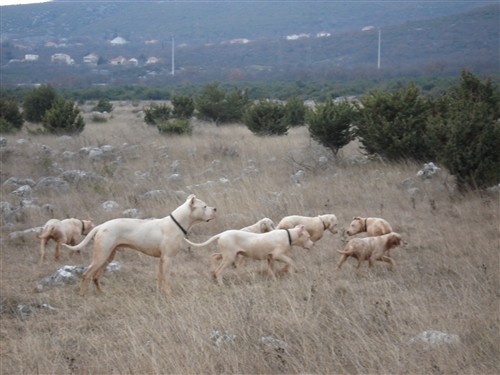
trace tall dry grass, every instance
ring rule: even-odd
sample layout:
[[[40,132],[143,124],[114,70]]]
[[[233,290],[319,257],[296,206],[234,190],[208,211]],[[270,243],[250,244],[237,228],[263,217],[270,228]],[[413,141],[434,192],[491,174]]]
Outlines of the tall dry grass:
[[[410,163],[396,165],[375,161],[364,164],[351,162],[359,150],[354,143],[343,150],[343,158],[322,168],[318,160],[329,153],[309,139],[306,128],[292,129],[288,136],[257,138],[241,125],[219,127],[197,123],[192,137],[163,137],[142,122],[139,108],[116,102],[112,117],[107,123],[88,123],[84,132],[76,138],[28,135],[7,136],[9,144],[2,151],[1,182],[10,177],[38,179],[59,174],[62,170],[79,169],[106,177],[106,182],[73,185],[70,194],[34,194],[40,205],[48,203],[55,207],[52,215],[37,209],[27,212],[22,222],[2,226],[1,261],[1,374],[207,374],[211,373],[276,374],[499,374],[499,197],[474,194],[459,195],[453,191],[452,179],[444,174],[427,182],[415,180],[418,192],[411,196],[401,182],[414,177],[421,166]],[[224,276],[225,287],[218,287],[209,277],[210,254],[215,248],[193,250],[186,246],[176,258],[172,272],[173,296],[167,299],[155,289],[157,260],[127,249],[116,256],[123,269],[102,277],[104,295],[97,295],[92,288],[85,299],[78,296],[78,285],[59,286],[36,294],[36,283],[65,264],[89,264],[91,246],[81,256],[64,253],[61,262],[54,262],[51,251],[46,262],[38,265],[39,243],[35,238],[8,242],[9,232],[43,225],[48,218],[92,218],[97,224],[118,216],[127,208],[138,208],[145,217],[164,217],[182,202],[190,192],[219,209],[216,221],[196,225],[189,236],[197,242],[226,229],[246,226],[267,215],[277,223],[284,215],[335,213],[341,228],[346,228],[353,216],[383,216],[410,244],[393,252],[397,265],[391,273],[383,262],[369,269],[365,263],[357,273],[351,260],[339,272],[336,268],[343,242],[341,234],[326,233],[310,254],[298,248],[291,250],[300,272],[269,281],[261,263],[248,261],[241,271],[228,270]],[[64,159],[61,152],[109,144],[116,149],[111,159],[92,161],[85,157]],[[428,345],[411,339],[430,329],[458,336],[459,342]],[[57,310],[34,309],[35,314],[24,316],[16,310],[19,304],[34,306],[49,304]],[[167,192],[154,201],[141,199],[143,193],[159,189]],[[102,202],[114,199],[121,209],[110,213],[101,209]],[[18,205],[19,199],[3,186],[1,200]],[[291,176],[301,168],[306,174],[300,185],[292,181]],[[275,340],[275,346],[261,343],[268,336]],[[21,137],[29,141],[21,145],[15,142]],[[174,172],[180,175],[179,180],[170,178]]]

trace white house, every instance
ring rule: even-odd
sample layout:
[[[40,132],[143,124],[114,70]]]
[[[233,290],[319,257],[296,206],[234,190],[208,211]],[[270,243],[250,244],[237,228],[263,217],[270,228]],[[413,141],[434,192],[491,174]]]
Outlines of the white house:
[[[90,53],[90,54],[83,57],[83,62],[88,65],[93,66],[97,66],[97,64],[99,57],[98,55],[94,53]]]
[[[51,62],[54,63],[61,63],[65,64],[70,65],[74,64],[74,61],[69,55],[61,53],[56,53],[51,56]]]
[[[154,57],[149,57],[146,62],[146,64],[156,64],[160,61],[159,58],[152,56]]]
[[[122,45],[128,43],[128,41],[121,37],[117,37],[112,40],[109,42],[113,45]]]
[[[35,54],[26,54],[24,60],[26,61],[30,61],[30,62],[34,61],[38,61],[39,57],[39,55]]]
[[[127,59],[125,57],[121,56],[114,58],[109,61],[110,64],[113,65],[126,65],[127,63]]]

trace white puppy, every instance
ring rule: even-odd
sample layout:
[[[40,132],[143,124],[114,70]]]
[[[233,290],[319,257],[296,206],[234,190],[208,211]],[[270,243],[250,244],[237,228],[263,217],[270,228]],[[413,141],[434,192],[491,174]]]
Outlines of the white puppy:
[[[268,261],[268,272],[274,279],[273,264],[274,260],[286,263],[285,269],[288,266],[295,268],[295,265],[292,259],[286,255],[292,246],[300,246],[308,250],[312,248],[314,244],[311,240],[309,234],[303,225],[299,225],[294,228],[283,230],[275,230],[265,233],[253,233],[241,230],[228,230],[212,237],[208,240],[202,243],[194,243],[186,239],[184,240],[193,246],[198,247],[205,246],[217,240],[217,245],[222,257],[222,262],[213,272],[213,276],[220,285],[224,285],[221,275],[225,268],[236,261],[238,255],[242,255],[249,258]]]
[[[46,244],[52,239],[56,242],[55,255],[57,261],[60,257],[60,248],[62,243],[66,244],[75,245],[80,238],[80,236],[88,234],[95,226],[90,220],[82,220],[74,218],[64,219],[65,220],[52,219],[48,220],[44,226],[41,233],[36,235],[37,238],[41,239],[41,245],[40,249],[41,257],[40,261],[44,261],[45,257]]]
[[[346,233],[350,236],[360,233],[366,232],[368,236],[378,236],[390,233],[392,230],[391,226],[385,219],[372,217],[365,218],[361,217],[354,217]]]
[[[368,260],[369,264],[369,267],[372,267],[375,261],[383,261],[389,263],[390,270],[394,268],[395,262],[390,255],[390,250],[401,245],[405,246],[406,242],[402,240],[401,234],[393,232],[379,236],[349,239],[343,251],[337,250],[342,255],[338,264],[339,270],[348,257],[355,257],[358,261],[357,266],[358,270],[363,260]]]
[[[295,215],[284,217],[279,223],[276,227],[276,229],[289,229],[294,227],[300,224],[304,225],[306,229],[309,233],[313,242],[316,242],[321,239],[325,231],[328,230],[333,234],[337,233],[336,227],[338,223],[336,216],[332,214],[328,214],[324,215],[320,215],[315,217],[310,217]]]

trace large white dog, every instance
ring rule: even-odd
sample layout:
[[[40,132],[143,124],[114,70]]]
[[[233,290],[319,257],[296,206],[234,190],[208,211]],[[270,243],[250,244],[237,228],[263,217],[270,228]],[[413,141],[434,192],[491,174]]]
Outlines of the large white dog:
[[[289,229],[294,227],[300,224],[304,225],[306,229],[309,233],[313,242],[316,242],[321,239],[325,231],[328,230],[333,234],[337,233],[336,227],[338,223],[336,216],[332,214],[327,214],[314,217],[310,217],[295,215],[285,217],[280,221],[276,227],[276,229]]]
[[[173,258],[179,251],[184,237],[193,224],[203,221],[207,222],[215,218],[217,208],[209,207],[194,195],[190,195],[184,203],[173,211],[170,215],[163,218],[146,220],[127,218],[121,218],[110,220],[94,228],[81,243],[76,246],[63,245],[72,250],[81,250],[90,240],[94,239],[94,246],[91,264],[84,273],[80,285],[80,294],[85,295],[88,280],[92,279],[98,291],[100,291],[99,279],[105,268],[113,259],[117,250],[123,248],[130,248],[151,256],[160,258],[160,263],[157,275],[157,285],[169,296],[171,292],[170,279],[170,270]]]
[[[274,260],[286,263],[285,268],[290,267],[295,268],[294,261],[286,255],[292,246],[300,246],[308,250],[312,248],[314,244],[310,239],[310,235],[302,224],[295,227],[295,228],[283,230],[275,230],[265,233],[254,233],[242,230],[228,230],[214,236],[202,243],[194,243],[185,238],[185,241],[196,247],[203,247],[217,240],[217,246],[222,257],[222,261],[218,267],[213,271],[213,277],[218,281],[219,285],[223,285],[221,274],[227,266],[234,264],[239,255],[254,259],[268,261],[268,272],[270,276],[275,277],[273,270],[273,264]]]

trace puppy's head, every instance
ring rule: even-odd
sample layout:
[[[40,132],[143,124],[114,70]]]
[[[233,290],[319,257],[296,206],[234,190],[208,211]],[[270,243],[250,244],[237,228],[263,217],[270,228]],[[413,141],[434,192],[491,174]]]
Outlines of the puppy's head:
[[[388,236],[386,245],[387,249],[391,249],[398,246],[405,245],[406,245],[406,242],[404,242],[400,234],[393,232],[387,235]]]

